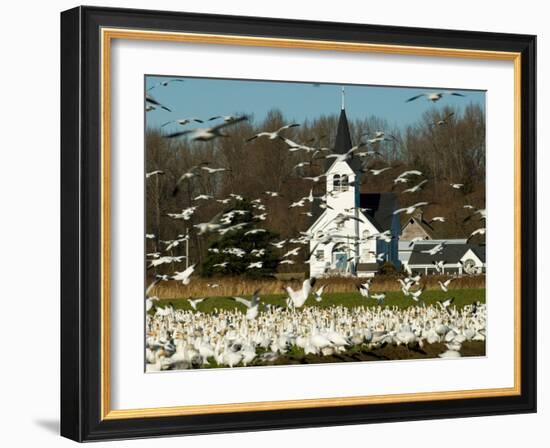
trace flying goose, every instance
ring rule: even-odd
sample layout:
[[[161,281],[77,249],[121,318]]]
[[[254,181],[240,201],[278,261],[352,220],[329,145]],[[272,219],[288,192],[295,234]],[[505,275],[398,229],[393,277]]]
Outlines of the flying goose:
[[[448,292],[449,287],[448,289],[450,282],[451,284],[452,279],[449,279],[444,282],[438,281],[438,283],[441,288],[444,292]]]
[[[486,228],[478,228],[471,233],[467,240],[467,243],[469,243],[471,239],[477,235],[485,235],[486,233]]]
[[[260,298],[259,296],[260,288],[253,293],[251,300],[248,300],[238,296],[230,297],[230,299],[242,304],[247,308],[246,314],[246,318],[250,320],[254,320],[258,316],[259,310]]]
[[[183,126],[192,122],[203,123],[203,120],[202,120],[198,118],[183,118],[181,119],[171,120],[166,122],[161,125],[161,128],[166,126],[172,123],[175,123],[180,125]]]
[[[432,123],[431,122],[431,126],[441,126],[446,125],[448,124],[448,120],[453,116],[454,116],[454,112],[450,112],[452,113],[447,114],[444,118],[439,120]]]
[[[181,272],[175,272],[175,275],[172,276],[172,280],[179,281],[181,281],[183,285],[187,285],[191,282],[190,277],[192,274],[195,268],[195,264],[193,264],[183,271]]]
[[[393,168],[389,166],[379,169],[371,169],[367,170],[369,171],[375,176],[377,176],[388,170],[392,169]]]
[[[294,123],[283,126],[275,131],[270,132],[268,131],[264,131],[254,135],[245,141],[249,142],[258,138],[262,137],[266,137],[270,140],[274,140],[280,137],[280,133],[285,130],[295,127],[300,126],[300,125],[296,123]]]
[[[393,216],[394,215],[404,212],[410,215],[414,213],[418,208],[431,204],[428,202],[422,201],[424,202],[419,202],[410,206],[398,209],[393,212]]]
[[[179,79],[175,78],[177,79],[172,79],[164,81],[161,81],[159,82],[147,89],[147,91],[150,91],[158,87],[167,87],[170,83],[177,82],[184,82],[184,80],[183,79]]]
[[[438,101],[445,95],[457,96],[461,97],[465,97],[465,95],[455,92],[426,92],[419,94],[412,97],[406,100],[406,102],[410,102],[422,97],[426,97],[427,99],[433,103],[434,103]]]
[[[404,190],[403,193],[413,193],[417,192],[421,190],[423,185],[427,183],[428,181],[429,180],[425,179],[418,184],[410,188]]]
[[[289,285],[285,289],[288,294],[288,298],[289,298],[293,308],[301,308],[305,303],[316,281],[315,277],[311,277],[303,282],[301,290],[294,291]]]
[[[153,176],[160,175],[164,175],[165,173],[164,171],[160,170],[156,170],[151,172],[146,173],[146,179],[148,179]]]
[[[198,299],[188,299],[188,302],[190,306],[191,306],[193,310],[197,311],[197,306],[205,300],[207,299],[205,298],[200,298]]]
[[[190,130],[186,130],[172,133],[164,136],[166,138],[175,138],[180,137],[186,135],[190,135],[191,140],[196,141],[200,141],[204,142],[212,140],[219,137],[228,137],[229,135],[221,132],[221,130],[228,126],[233,125],[242,121],[248,120],[248,116],[241,116],[234,118],[236,119],[226,122],[224,122],[216,126],[208,128],[199,128]]]
[[[146,99],[145,97],[146,102],[146,106],[150,106],[154,108],[157,107],[159,107],[169,112],[172,110],[158,102],[155,98],[148,94],[146,94]]]

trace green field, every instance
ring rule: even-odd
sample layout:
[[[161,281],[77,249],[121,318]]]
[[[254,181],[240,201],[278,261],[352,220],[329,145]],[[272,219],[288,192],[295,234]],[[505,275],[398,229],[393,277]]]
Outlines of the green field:
[[[454,297],[453,305],[459,309],[466,305],[478,302],[485,303],[485,289],[456,289],[445,292],[434,290],[428,290],[423,293],[420,301],[416,302],[411,298],[406,296],[401,292],[388,292],[383,306],[405,308],[423,303],[427,305],[434,304],[439,300],[443,300]],[[358,293],[335,293],[323,295],[323,300],[317,303],[311,295],[304,306],[329,307],[339,305],[351,308],[359,306],[379,306],[374,299],[365,299]],[[196,310],[206,313],[210,313],[217,309],[232,310],[237,309],[245,312],[246,307],[226,297],[218,297],[212,296],[198,305]],[[157,307],[171,304],[177,309],[192,309],[186,297],[176,299],[164,299],[156,303]],[[262,303],[282,306],[286,306],[285,300],[287,296],[282,294],[260,296]],[[243,297],[250,299],[249,295]]]

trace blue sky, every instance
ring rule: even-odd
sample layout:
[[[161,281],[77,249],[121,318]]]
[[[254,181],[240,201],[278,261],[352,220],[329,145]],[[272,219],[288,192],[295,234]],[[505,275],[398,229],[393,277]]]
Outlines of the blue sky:
[[[172,113],[159,109],[146,113],[147,127],[157,127],[170,120],[195,117],[207,120],[210,116],[243,113],[254,116],[254,122],[260,122],[269,110],[279,108],[288,121],[301,123],[306,119],[312,120],[320,116],[339,113],[341,105],[341,84],[321,84],[267,81],[236,80],[180,77],[185,82],[173,82],[165,86],[158,86],[147,92],[161,103],[171,109]],[[374,115],[387,120],[390,126],[395,126],[402,129],[417,122],[425,111],[435,107],[440,108],[448,105],[462,108],[472,102],[485,108],[485,91],[450,90],[466,95],[466,97],[445,96],[434,105],[424,97],[405,104],[407,99],[421,92],[442,90],[424,87],[393,87],[362,85],[345,85],[345,108],[349,120],[361,119]],[[145,76],[146,90],[162,82],[176,77]]]

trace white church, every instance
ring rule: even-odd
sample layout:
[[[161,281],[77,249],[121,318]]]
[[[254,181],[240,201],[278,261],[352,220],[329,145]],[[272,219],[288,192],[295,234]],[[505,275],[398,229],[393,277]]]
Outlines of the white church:
[[[393,211],[398,208],[396,195],[392,193],[361,193],[361,161],[357,155],[346,161],[327,159],[326,176],[327,209],[318,208],[313,209],[313,222],[307,232],[318,237],[310,242],[310,277],[344,276],[373,277],[384,262],[392,262],[399,270],[398,246],[400,224],[398,215],[393,215]],[[334,149],[334,154],[343,154],[353,147],[344,106],[342,103]],[[350,215],[356,218],[347,220],[339,225],[333,221],[338,214]],[[387,231],[392,240],[387,241],[373,236]],[[333,238],[325,244],[318,240],[329,232]]]

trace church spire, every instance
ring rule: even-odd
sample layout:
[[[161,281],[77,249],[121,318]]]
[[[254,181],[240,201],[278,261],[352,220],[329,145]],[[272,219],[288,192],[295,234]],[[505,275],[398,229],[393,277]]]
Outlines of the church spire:
[[[342,111],[345,110],[345,86],[342,86],[342,88],[341,109]]]

